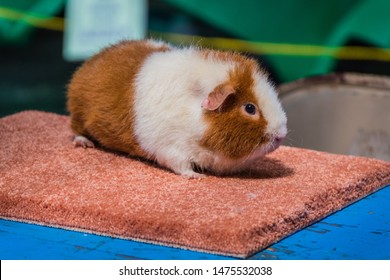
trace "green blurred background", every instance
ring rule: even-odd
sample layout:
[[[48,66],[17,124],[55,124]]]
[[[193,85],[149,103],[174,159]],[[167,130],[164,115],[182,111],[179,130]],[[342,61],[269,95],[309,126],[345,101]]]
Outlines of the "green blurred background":
[[[290,54],[262,53],[260,46],[253,52],[246,50],[247,54],[259,59],[268,70],[276,84],[289,82],[300,78],[332,72],[357,72],[390,75],[390,52],[384,49],[390,48],[390,0],[331,0],[323,1],[301,0],[199,0],[195,1],[181,0],[149,0],[148,5],[148,29],[153,36],[169,39],[176,43],[180,43],[181,37],[171,34],[182,34],[206,37],[230,38],[247,41],[273,43],[295,46],[309,45],[308,53],[294,54],[292,46]],[[82,62],[67,62],[62,58],[63,36],[63,24],[60,19],[64,17],[65,0],[0,0],[0,117],[23,110],[30,109],[41,110],[66,114],[65,103],[66,86],[73,72]],[[310,45],[328,47],[353,46],[374,47],[374,56],[359,57],[359,53],[347,59],[340,59],[337,55],[310,55]],[[33,24],[18,14],[10,14],[10,10],[23,13],[55,18],[49,27],[39,23]],[[226,43],[226,48],[235,45]]]

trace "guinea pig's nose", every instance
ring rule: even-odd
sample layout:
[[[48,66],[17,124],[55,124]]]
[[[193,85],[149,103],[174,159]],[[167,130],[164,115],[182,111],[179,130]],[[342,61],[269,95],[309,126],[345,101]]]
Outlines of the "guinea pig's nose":
[[[279,147],[282,141],[282,139],[278,137],[276,138],[275,138],[273,142],[273,146],[278,147]]]
[[[280,144],[284,139],[284,137],[278,137],[280,136],[276,137],[275,137],[274,141],[276,142],[274,143]]]
[[[279,147],[284,139],[286,137],[282,135],[277,135],[279,136],[275,136],[273,142],[274,146]]]

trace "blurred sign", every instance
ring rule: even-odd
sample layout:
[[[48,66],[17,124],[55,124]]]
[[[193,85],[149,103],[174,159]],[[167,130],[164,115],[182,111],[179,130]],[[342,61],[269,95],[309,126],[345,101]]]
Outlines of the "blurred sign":
[[[68,0],[65,13],[66,19],[64,37],[64,44],[63,55],[66,60],[71,61],[83,60],[96,53],[104,47],[124,39],[141,39],[145,37],[147,26],[147,0],[142,0]]]

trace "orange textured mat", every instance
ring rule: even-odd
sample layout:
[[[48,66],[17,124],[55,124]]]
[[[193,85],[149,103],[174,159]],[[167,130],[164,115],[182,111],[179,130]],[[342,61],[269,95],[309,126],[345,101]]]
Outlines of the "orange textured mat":
[[[245,258],[304,227],[390,183],[390,163],[372,159],[337,155],[295,148],[282,147],[254,165],[250,173],[221,178],[212,176],[197,180],[189,180],[149,164],[120,155],[97,149],[73,148],[68,116],[33,111],[26,111],[0,119],[0,214],[2,218],[66,228],[129,239]]]

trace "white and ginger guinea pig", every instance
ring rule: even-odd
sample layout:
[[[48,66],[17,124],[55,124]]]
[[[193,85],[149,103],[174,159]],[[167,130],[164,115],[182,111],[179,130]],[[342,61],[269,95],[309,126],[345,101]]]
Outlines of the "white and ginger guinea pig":
[[[235,53],[195,48],[176,48],[160,41],[146,40],[144,41],[124,41],[105,49],[84,63],[75,73],[68,87],[68,107],[71,117],[71,127],[75,135],[74,142],[75,146],[94,147],[94,141],[109,149],[152,160],[182,176],[196,178],[204,176],[193,170],[207,170],[217,174],[226,174],[248,169],[255,160],[277,148],[287,133],[286,117],[273,87],[267,79],[267,75],[254,60]]]

